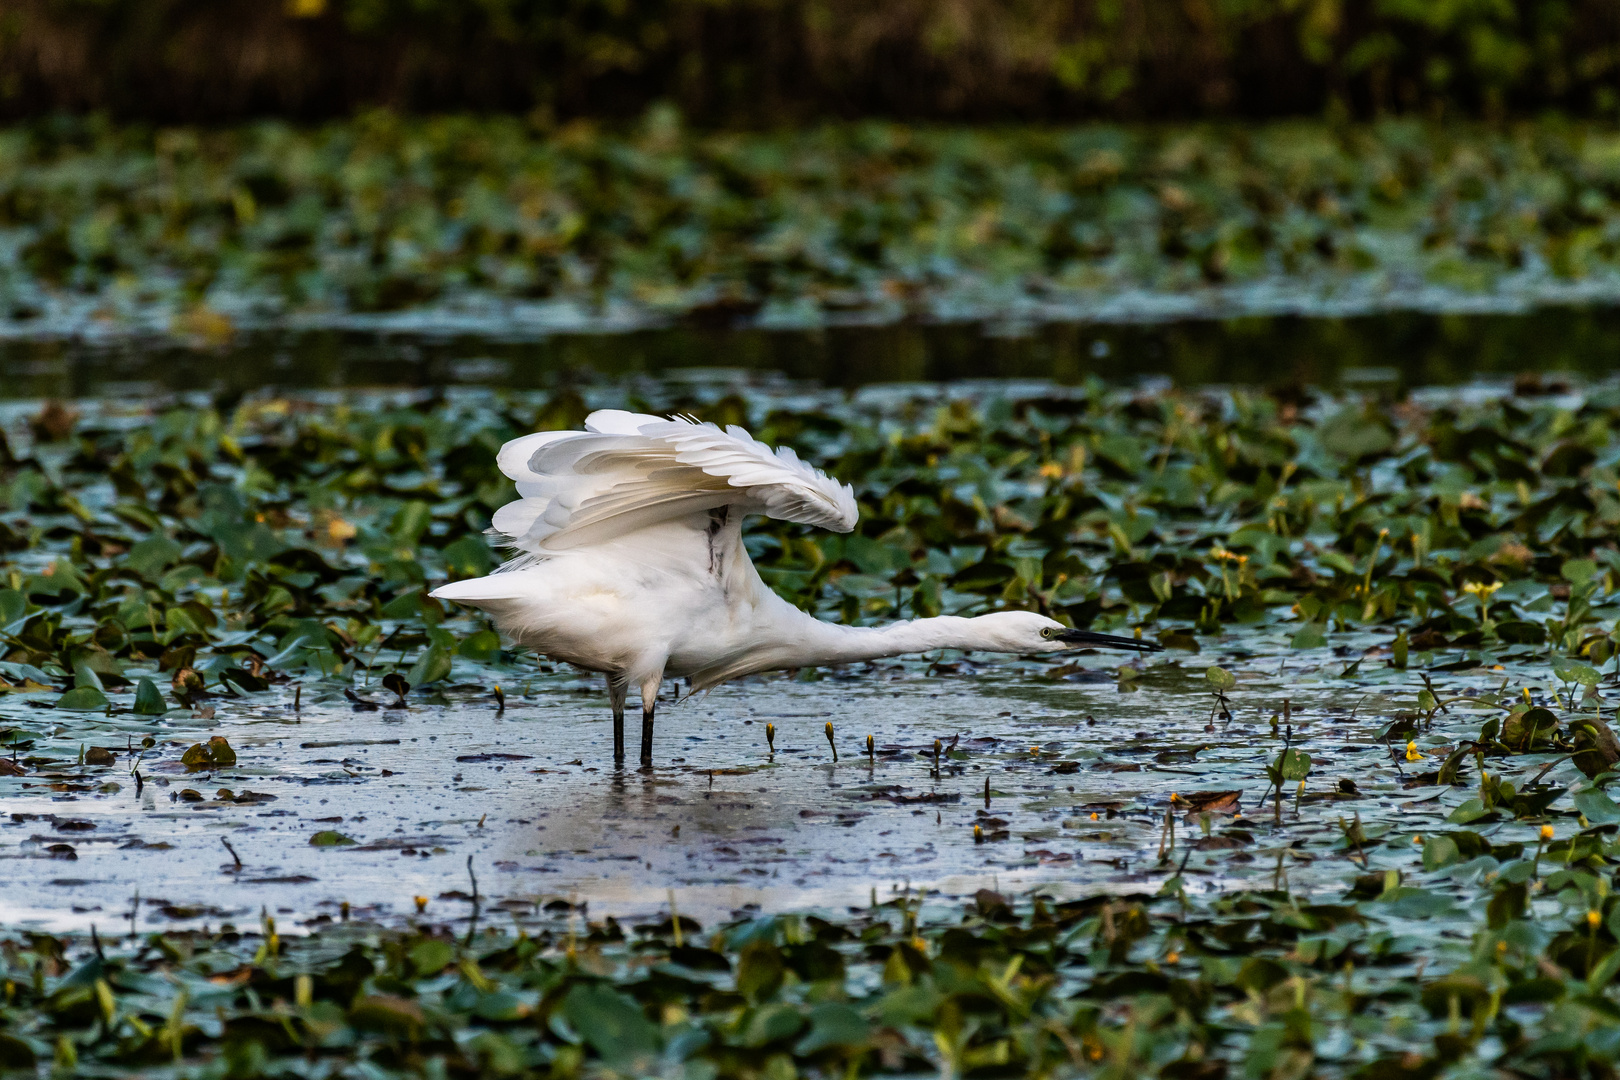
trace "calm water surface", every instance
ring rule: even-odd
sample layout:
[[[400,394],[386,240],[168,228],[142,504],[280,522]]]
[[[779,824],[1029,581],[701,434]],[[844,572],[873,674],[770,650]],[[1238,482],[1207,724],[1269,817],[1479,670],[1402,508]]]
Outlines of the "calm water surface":
[[[239,335],[220,342],[57,339],[0,341],[0,397],[75,397],[204,389],[227,399],[266,386],[294,387],[485,385],[533,388],[580,380],[694,373],[717,368],[770,373],[832,386],[983,378],[1128,381],[1157,376],[1185,386],[1215,383],[1412,386],[1454,384],[1533,371],[1603,378],[1620,363],[1620,307],[1543,308],[1524,314],[1442,314],[1403,312],[1351,318],[1264,317],[1141,324],[1047,324],[1041,325],[905,324],[803,331],[733,330],[718,326],[688,325],[618,334],[573,332],[525,342],[441,334],[391,334],[344,331]]]

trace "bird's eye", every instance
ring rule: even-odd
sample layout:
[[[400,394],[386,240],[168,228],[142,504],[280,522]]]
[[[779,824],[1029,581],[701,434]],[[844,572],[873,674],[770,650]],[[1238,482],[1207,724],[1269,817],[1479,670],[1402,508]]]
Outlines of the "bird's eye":
[[[1039,635],[1044,638],[1049,639],[1053,636],[1053,629],[1048,627],[1046,628],[1042,628]]]

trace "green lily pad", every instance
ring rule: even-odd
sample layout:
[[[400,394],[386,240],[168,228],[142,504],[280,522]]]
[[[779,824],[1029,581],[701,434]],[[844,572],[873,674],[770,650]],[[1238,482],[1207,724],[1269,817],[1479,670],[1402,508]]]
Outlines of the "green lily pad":
[[[138,681],[133,711],[143,715],[162,715],[167,711],[168,705],[157,685],[152,679],[144,677]]]
[[[417,660],[405,677],[407,682],[415,688],[443,680],[451,673],[452,661],[449,651],[436,644],[425,651]]]
[[[56,703],[56,708],[75,711],[95,711],[107,709],[110,701],[102,690],[93,686],[79,686],[63,694]]]

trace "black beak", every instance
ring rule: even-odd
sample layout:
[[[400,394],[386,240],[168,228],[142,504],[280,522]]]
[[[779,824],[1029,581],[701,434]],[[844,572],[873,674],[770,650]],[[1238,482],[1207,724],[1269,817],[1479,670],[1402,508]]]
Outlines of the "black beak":
[[[1055,640],[1070,644],[1125,649],[1146,652],[1162,651],[1163,646],[1155,641],[1117,636],[1076,629],[1062,629],[1052,635]]]

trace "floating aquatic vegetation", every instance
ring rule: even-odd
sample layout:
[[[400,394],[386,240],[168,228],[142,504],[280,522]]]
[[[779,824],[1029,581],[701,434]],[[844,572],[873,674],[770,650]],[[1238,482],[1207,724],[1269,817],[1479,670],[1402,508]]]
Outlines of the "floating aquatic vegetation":
[[[1046,320],[1166,318],[1249,313],[1358,312],[1396,309],[1523,310],[1531,304],[1619,299],[1620,139],[1608,128],[1550,123],[1505,128],[1424,124],[936,129],[867,123],[786,134],[697,134],[656,124],[625,136],[577,126],[542,135],[513,119],[371,117],[304,131],[274,122],[216,131],[46,125],[0,131],[0,331],[9,336],[168,334],[215,343],[248,326],[344,326],[536,336],[565,329],[642,327],[685,318],[703,325],[814,327],[843,322],[980,319],[1011,326]]]
[[[1047,388],[742,397],[711,385],[643,385],[656,401],[593,389],[591,405],[633,403],[748,424],[766,440],[790,444],[856,485],[862,524],[848,537],[761,522],[747,540],[766,580],[803,607],[850,622],[1026,606],[1079,626],[1151,635],[1185,653],[1236,625],[1284,628],[1297,649],[1325,648],[1341,633],[1372,630],[1388,638],[1378,655],[1348,661],[1428,667],[1449,650],[1550,650],[1568,709],[1595,693],[1602,667],[1614,657],[1620,558],[1610,536],[1620,519],[1620,394],[1605,386],[1577,392],[1527,381],[1521,394],[1420,394],[1400,403],[1316,395]],[[342,689],[357,710],[391,707],[469,676],[495,684],[515,660],[490,628],[427,597],[428,582],[488,572],[496,560],[480,531],[510,492],[493,456],[502,441],[536,426],[576,424],[588,405],[574,390],[554,394],[361,395],[329,401],[257,398],[230,411],[134,402],[89,404],[59,433],[15,413],[6,444],[0,522],[6,577],[0,607],[8,647],[0,671],[6,694],[63,711],[126,711],[145,717],[244,695]],[[1219,713],[1235,678],[1217,667],[1208,676]]]
[[[1453,1068],[1553,1077],[1604,1068],[1614,1055],[1611,988],[1620,960],[1614,933],[1619,902],[1586,867],[1537,870],[1524,859],[1509,865],[1468,934],[1450,929],[1469,920],[1449,899],[1391,872],[1359,876],[1341,897],[1303,898],[1285,887],[1209,897],[1170,865],[1157,889],[1070,902],[1020,901],[983,889],[964,906],[906,896],[830,919],[786,913],[706,927],[672,909],[662,921],[632,927],[536,899],[521,933],[479,928],[476,890],[471,918],[445,924],[422,896],[410,931],[343,921],[307,936],[283,936],[268,916],[257,929],[159,933],[113,941],[33,935],[0,941],[0,1069],[112,1073],[205,1067],[243,1076],[364,1070],[371,1075],[573,1076],[591,1074],[700,1076],[946,1074],[1218,1076],[1240,1067],[1251,1075],[1411,1076]],[[1430,838],[1437,866],[1457,857],[1457,841]],[[1485,841],[1462,832],[1476,858]]]

